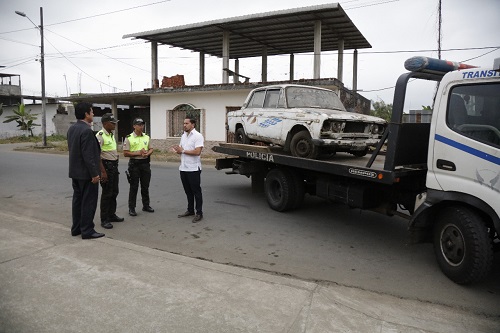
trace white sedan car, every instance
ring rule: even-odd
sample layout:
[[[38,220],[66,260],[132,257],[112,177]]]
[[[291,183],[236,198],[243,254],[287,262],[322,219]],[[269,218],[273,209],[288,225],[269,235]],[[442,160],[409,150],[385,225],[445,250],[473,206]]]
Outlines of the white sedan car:
[[[387,125],[386,121],[380,118],[346,111],[337,94],[333,90],[308,86],[288,84],[283,84],[258,88],[251,91],[241,109],[228,113],[228,126],[229,132],[234,133],[236,142],[247,144],[257,141],[281,146],[294,156],[306,158],[316,158],[320,152],[332,153],[339,152],[348,152],[356,156],[362,156],[366,155],[370,146],[375,146],[380,139]]]

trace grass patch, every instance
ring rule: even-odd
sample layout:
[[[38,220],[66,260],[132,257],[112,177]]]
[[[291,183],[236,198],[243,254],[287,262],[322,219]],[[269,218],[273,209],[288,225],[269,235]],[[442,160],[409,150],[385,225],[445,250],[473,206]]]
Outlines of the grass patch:
[[[63,154],[68,152],[67,141],[65,136],[61,135],[55,135],[47,136],[47,147],[41,146],[42,140],[40,135],[31,137],[25,136],[21,136],[4,139],[0,139],[0,144],[27,143],[33,143],[33,145],[25,145],[15,148],[15,150],[22,151],[32,151],[48,153]],[[170,151],[170,150],[165,151],[155,148],[151,158],[152,161],[174,162],[180,162],[180,155]],[[208,150],[206,154],[202,154],[201,158],[203,162],[212,164],[215,159],[214,157]],[[123,151],[120,144],[118,147],[118,151],[121,160],[129,160],[123,157]]]
[[[9,138],[1,139],[0,140],[0,144],[25,143],[41,143],[42,141],[42,137],[41,135],[33,136],[26,136],[22,135],[24,136],[18,136]],[[49,135],[51,136],[47,136],[47,143],[52,142],[50,143],[57,142],[66,141],[66,137],[62,135]]]

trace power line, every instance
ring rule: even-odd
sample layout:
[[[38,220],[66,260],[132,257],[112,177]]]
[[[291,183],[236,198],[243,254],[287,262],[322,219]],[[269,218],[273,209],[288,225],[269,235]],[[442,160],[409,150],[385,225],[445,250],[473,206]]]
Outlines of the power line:
[[[109,15],[117,13],[131,10],[143,7],[159,4],[159,3],[168,2],[172,0],[162,0],[164,1],[160,1],[152,3],[141,5],[109,12],[94,15],[81,18],[54,23],[50,24],[44,24],[44,27],[51,26],[68,23],[83,20],[89,19],[97,17]],[[4,34],[18,32],[24,31],[32,29],[33,28],[25,28],[27,29],[22,29],[4,32],[0,32],[0,34]]]
[[[82,18],[72,19],[74,20],[69,20],[51,24],[44,26],[50,26],[68,23],[83,20],[89,19],[102,16],[109,15],[117,13],[131,10],[143,7],[154,5],[165,2],[172,1],[170,0],[162,0],[164,1],[160,1],[148,4],[136,6],[124,9],[114,11],[100,14],[98,14]]]
[[[98,51],[99,50],[89,48],[86,46],[70,39],[63,36],[52,31],[48,30],[49,31],[59,36],[60,37],[72,42],[76,44],[85,48],[90,51],[95,52],[108,58],[137,69],[147,72],[149,71],[133,65],[132,65],[120,60],[109,56],[103,53]],[[68,59],[68,58],[58,51],[64,58]]]

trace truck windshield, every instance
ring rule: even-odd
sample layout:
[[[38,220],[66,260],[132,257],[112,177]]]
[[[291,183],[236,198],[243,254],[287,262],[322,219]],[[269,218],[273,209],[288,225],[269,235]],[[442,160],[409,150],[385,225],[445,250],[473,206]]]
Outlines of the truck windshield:
[[[316,89],[312,88],[304,87],[286,87],[286,94],[287,104],[289,108],[296,108],[311,107],[318,108],[331,109],[345,111],[344,107],[336,93],[332,91]]]

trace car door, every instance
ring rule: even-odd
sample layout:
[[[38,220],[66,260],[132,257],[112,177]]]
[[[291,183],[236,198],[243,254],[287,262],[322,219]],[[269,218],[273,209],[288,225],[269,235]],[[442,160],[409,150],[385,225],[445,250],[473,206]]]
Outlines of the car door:
[[[257,135],[263,139],[270,142],[279,143],[281,140],[281,133],[283,122],[283,108],[278,108],[278,104],[280,99],[281,89],[279,88],[271,88],[266,90],[266,94],[264,100],[263,107],[257,114]]]
[[[266,93],[265,89],[254,91],[248,102],[246,107],[242,113],[242,121],[244,125],[245,132],[247,133],[247,136],[253,139],[256,139],[258,131],[258,125],[257,118],[259,114],[262,114],[262,110]]]

